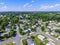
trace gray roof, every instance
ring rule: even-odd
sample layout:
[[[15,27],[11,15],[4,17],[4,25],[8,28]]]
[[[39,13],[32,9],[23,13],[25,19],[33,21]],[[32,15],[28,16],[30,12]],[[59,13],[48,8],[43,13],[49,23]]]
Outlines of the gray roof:
[[[34,41],[31,39],[27,39],[27,41],[28,45],[36,45]]]

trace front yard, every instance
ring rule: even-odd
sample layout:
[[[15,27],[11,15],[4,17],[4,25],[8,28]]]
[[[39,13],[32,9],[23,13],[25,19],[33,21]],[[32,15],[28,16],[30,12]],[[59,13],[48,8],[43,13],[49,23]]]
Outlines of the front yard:
[[[43,42],[39,39],[36,37],[39,35],[35,35],[37,36],[33,36],[35,37],[31,39],[34,40],[36,44],[37,45],[45,45],[44,42]]]
[[[17,45],[15,43],[9,42],[11,43],[1,44],[4,45]]]
[[[25,39],[23,40],[22,41],[23,45],[27,45],[27,40]]]

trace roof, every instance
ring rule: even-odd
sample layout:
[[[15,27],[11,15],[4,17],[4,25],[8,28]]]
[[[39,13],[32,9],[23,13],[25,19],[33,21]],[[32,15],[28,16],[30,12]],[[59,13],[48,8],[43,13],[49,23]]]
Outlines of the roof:
[[[23,30],[23,32],[31,31],[31,28],[27,28],[26,30]]]
[[[56,45],[51,41],[49,42],[47,42],[49,43],[45,45]]]
[[[28,45],[36,45],[33,40],[32,42],[32,39],[27,39],[27,41]]]
[[[45,37],[41,35],[38,35],[38,38],[43,41],[44,41]]]
[[[25,24],[20,24],[21,29],[24,25]]]

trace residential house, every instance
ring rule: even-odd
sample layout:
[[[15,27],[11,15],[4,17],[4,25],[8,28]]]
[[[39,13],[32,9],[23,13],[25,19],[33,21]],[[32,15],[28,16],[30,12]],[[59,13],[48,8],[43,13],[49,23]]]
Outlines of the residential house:
[[[25,32],[31,31],[31,28],[28,28],[25,30],[22,31]]]
[[[31,39],[27,39],[27,44],[30,45],[36,45],[34,41]]]
[[[55,43],[54,43],[51,41],[50,41],[45,45],[55,45]]]
[[[46,39],[44,36],[40,35],[38,35],[38,38],[43,41]]]
[[[9,32],[10,32],[11,26],[9,23],[7,27],[6,26],[6,31]]]

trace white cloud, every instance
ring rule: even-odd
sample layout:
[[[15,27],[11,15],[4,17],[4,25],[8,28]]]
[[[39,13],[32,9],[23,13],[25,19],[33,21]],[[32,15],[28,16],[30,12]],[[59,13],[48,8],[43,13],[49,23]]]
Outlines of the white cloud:
[[[8,8],[5,4],[5,6],[0,7],[0,11],[7,11],[8,9]]]
[[[5,2],[0,2],[1,5],[5,4],[3,3]]]
[[[32,3],[36,1],[32,0],[31,3],[32,1]]]
[[[57,6],[60,6],[60,4],[55,4],[55,8]]]
[[[8,7],[7,6],[3,6],[2,9],[7,9]]]
[[[29,5],[29,3],[26,3],[26,5],[25,3],[23,7],[25,7]]]
[[[31,7],[32,5],[35,1],[33,0],[29,3],[27,3],[23,5],[24,9],[26,7]]]
[[[41,6],[40,9],[49,9],[54,7],[55,6],[51,6],[45,5],[47,6]]]
[[[30,7],[33,5],[31,4],[28,3],[24,4],[23,8]]]
[[[28,6],[29,7],[33,6],[32,5],[32,4]]]
[[[44,5],[40,6],[40,9],[50,9],[60,6],[60,4],[56,4],[54,5]]]

